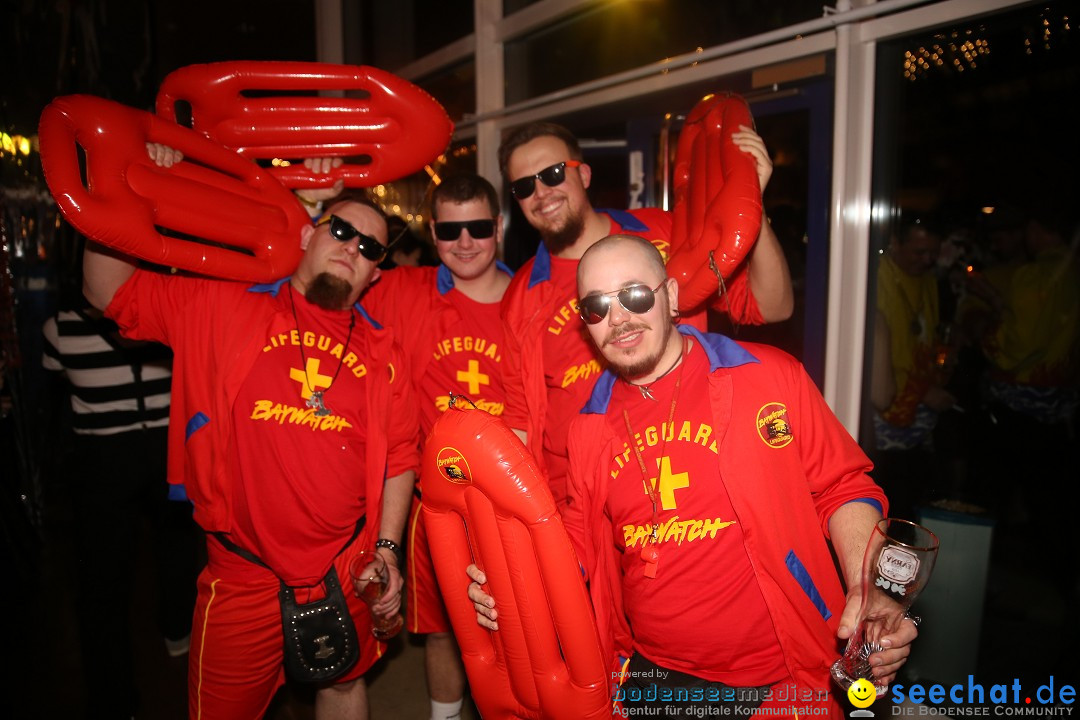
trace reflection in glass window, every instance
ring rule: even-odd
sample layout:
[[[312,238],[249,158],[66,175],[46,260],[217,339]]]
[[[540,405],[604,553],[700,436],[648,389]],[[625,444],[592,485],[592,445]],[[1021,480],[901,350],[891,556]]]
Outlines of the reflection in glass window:
[[[534,4],[541,0],[503,0],[503,11],[504,15],[510,15],[517,11]]]
[[[454,66],[415,82],[443,105],[452,120],[456,122],[469,114],[475,113],[476,103],[475,80],[475,61],[471,59],[466,62]]]
[[[362,64],[369,64],[392,70],[433,52],[472,33],[474,29],[474,9],[472,0],[441,0],[437,2],[418,2],[414,0],[396,0],[392,2],[343,3],[347,61]]]
[[[1074,25],[1078,2],[1036,4],[906,37],[879,45],[874,160],[874,217],[862,442],[875,461],[874,477],[889,493],[892,515],[916,517],[927,504],[996,522],[994,563],[1025,557],[1006,585],[1038,587],[1041,603],[1069,605],[1076,597],[1075,577],[1059,583],[1059,569],[1041,559],[1077,547],[1061,498],[1079,475],[1075,437],[1080,381],[1077,362],[1080,284],[1077,188],[1078,147],[1073,99],[1080,93],[1080,39]],[[1025,614],[1027,599],[1014,599],[1017,615],[1008,619],[1023,628],[1024,642],[994,633],[994,657],[1048,657],[1037,669],[1050,671],[1064,625],[1048,615],[1037,630]],[[1046,643],[1026,640],[1041,636],[1055,639]]]
[[[821,1],[801,0],[763,3],[758,0],[671,0],[663,2],[636,0],[598,5],[524,38],[507,43],[505,50],[508,104],[675,56],[819,17],[822,11]]]

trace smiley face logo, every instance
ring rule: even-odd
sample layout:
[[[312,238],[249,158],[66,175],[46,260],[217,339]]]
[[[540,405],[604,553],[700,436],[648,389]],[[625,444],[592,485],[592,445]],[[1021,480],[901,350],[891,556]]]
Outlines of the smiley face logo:
[[[863,709],[868,707],[874,703],[876,699],[876,690],[873,684],[868,680],[861,678],[853,682],[847,690],[847,695],[849,700],[854,707]]]

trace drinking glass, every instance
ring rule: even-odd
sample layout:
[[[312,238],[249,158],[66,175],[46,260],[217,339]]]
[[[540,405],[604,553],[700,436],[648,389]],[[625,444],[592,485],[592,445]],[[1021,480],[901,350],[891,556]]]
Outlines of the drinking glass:
[[[385,592],[389,580],[388,571],[385,561],[375,549],[357,551],[349,566],[349,570],[356,594],[371,608]],[[373,636],[380,641],[385,641],[395,636],[400,630],[403,624],[403,619],[400,613],[389,616],[376,615],[372,610],[371,615]]]
[[[921,525],[897,518],[884,518],[876,524],[865,551],[862,568],[862,594],[856,629],[849,639],[843,656],[832,665],[831,672],[834,681],[845,691],[856,679],[863,678],[874,684],[878,698],[886,693],[888,685],[877,680],[872,675],[869,656],[882,650],[880,639],[896,632],[918,594],[923,590],[932,572],[940,543],[934,533]]]

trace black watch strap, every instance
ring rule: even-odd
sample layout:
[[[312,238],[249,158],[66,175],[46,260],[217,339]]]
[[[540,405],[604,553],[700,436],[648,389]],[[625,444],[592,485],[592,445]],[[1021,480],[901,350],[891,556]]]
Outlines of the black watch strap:
[[[401,547],[395,542],[386,538],[380,538],[375,543],[375,548],[385,548],[393,552],[397,559],[399,571],[404,568],[404,555]]]

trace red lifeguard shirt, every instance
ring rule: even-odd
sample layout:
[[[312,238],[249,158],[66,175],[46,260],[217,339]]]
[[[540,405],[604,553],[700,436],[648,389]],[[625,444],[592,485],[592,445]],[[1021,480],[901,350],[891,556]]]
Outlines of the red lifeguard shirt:
[[[788,673],[772,621],[743,543],[743,534],[718,470],[718,457],[708,393],[689,391],[687,379],[705,377],[709,372],[708,359],[695,343],[680,366],[648,387],[656,400],[645,398],[637,387],[616,381],[605,417],[616,437],[624,439],[621,453],[612,458],[610,490],[604,507],[612,522],[615,545],[620,554],[624,607],[632,630],[634,650],[662,666],[735,687],[761,686],[783,679]],[[657,511],[659,554],[655,578],[647,578],[641,552],[652,534],[652,502],[645,482],[655,483],[660,502]],[[634,445],[640,453],[649,477],[644,480]],[[673,399],[677,399],[672,422],[668,425]]]
[[[236,477],[234,500],[235,528],[231,540],[264,560],[288,585],[308,586],[318,583],[365,511],[366,388],[368,366],[357,352],[368,323],[357,311],[328,311],[320,309],[286,287],[274,300],[288,312],[291,292],[300,330],[266,339],[265,348],[241,386],[233,407],[233,471]],[[394,406],[403,408],[391,418],[387,478],[416,467],[416,414],[405,405],[412,401],[406,377],[393,381]],[[322,390],[329,415],[320,417],[306,403],[313,390]],[[350,337],[350,316],[355,323]]]
[[[499,303],[479,303],[456,289],[452,289],[442,297],[451,305],[456,316],[454,322],[441,329],[436,326],[427,346],[431,354],[424,375],[417,379],[417,393],[421,401],[421,421],[423,437],[427,437],[439,415],[447,409],[451,393],[465,396],[479,408],[495,416],[503,415],[505,400],[500,368],[502,328]]]
[[[552,257],[550,282],[558,289],[557,295],[560,299],[549,308],[546,328],[541,341],[545,384],[547,388],[547,419],[544,424],[543,445],[549,478],[556,498],[565,497],[565,478],[568,471],[567,430],[570,420],[577,415],[589,397],[593,384],[604,368],[590,340],[584,323],[578,313],[576,276],[579,260]],[[520,427],[524,425],[516,425],[508,420],[511,426]]]

